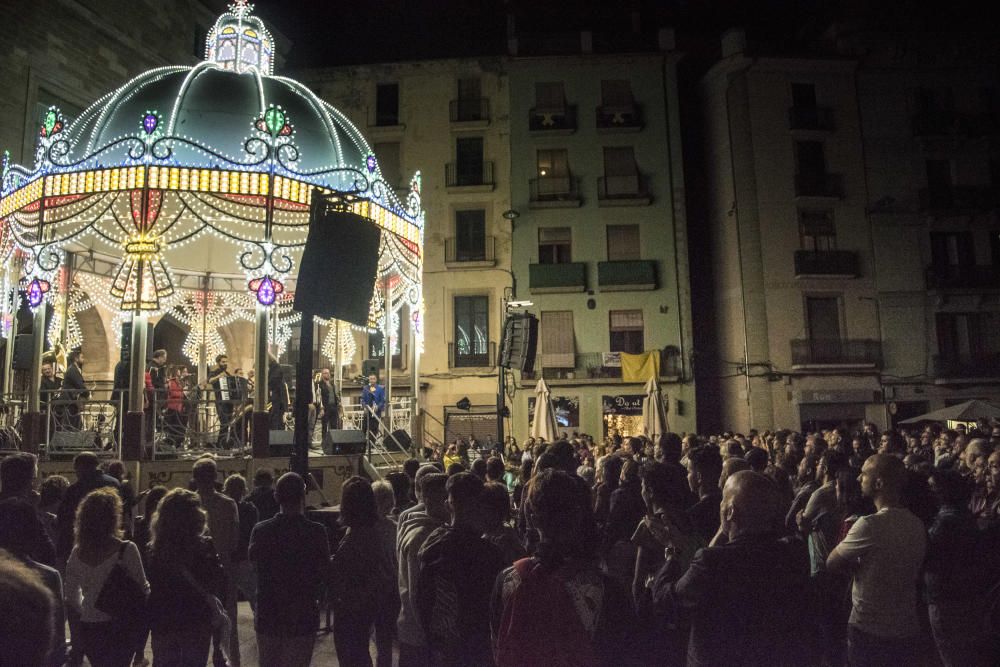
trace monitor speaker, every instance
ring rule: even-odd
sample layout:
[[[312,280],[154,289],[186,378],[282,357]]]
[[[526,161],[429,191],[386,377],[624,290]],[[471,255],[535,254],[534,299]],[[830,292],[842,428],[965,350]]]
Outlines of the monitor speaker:
[[[529,313],[516,313],[509,316],[505,322],[499,355],[498,365],[504,368],[512,368],[531,373],[533,370],[537,347],[538,321],[536,317]]]
[[[360,454],[364,453],[366,441],[365,433],[359,430],[343,429],[330,429],[323,438],[322,447],[325,454],[330,455],[339,455]]]
[[[362,363],[362,375],[366,378],[370,375],[378,376],[381,363],[381,360],[377,359],[365,359]]]
[[[397,451],[408,452],[412,445],[412,441],[410,435],[401,428],[392,432],[391,435],[383,438],[383,446],[390,451]]]
[[[31,334],[18,334],[14,340],[12,366],[14,370],[31,370],[31,366],[33,347],[33,338]]]
[[[293,431],[287,430],[271,430],[269,433],[269,456],[274,457],[291,457],[293,450]]]

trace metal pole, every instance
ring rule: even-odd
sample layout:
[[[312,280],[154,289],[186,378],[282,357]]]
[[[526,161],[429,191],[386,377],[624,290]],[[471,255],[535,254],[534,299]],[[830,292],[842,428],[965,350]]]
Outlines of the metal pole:
[[[308,472],[308,459],[311,436],[308,416],[311,399],[312,377],[312,356],[314,344],[314,317],[312,312],[303,312],[301,321],[299,353],[296,369],[294,447],[290,463],[292,470],[305,477]]]
[[[64,276],[65,280],[61,306],[62,314],[60,332],[60,339],[64,347],[68,344],[68,328],[69,308],[75,261],[75,255],[71,252],[66,252],[65,272]]]
[[[2,385],[1,397],[8,397],[11,391],[13,370],[12,368],[14,347],[18,329],[18,314],[20,301],[17,278],[20,272],[20,264],[15,264],[12,257],[12,262],[8,266],[8,282],[11,292],[1,296],[5,299],[9,298],[12,310],[11,315],[11,326],[5,350]]]
[[[253,408],[256,413],[266,412],[268,373],[268,312],[266,307],[258,303],[256,307],[255,348],[254,362],[255,366],[255,381],[253,401]]]
[[[385,394],[385,409],[382,417],[388,431],[392,431],[391,411],[392,389],[392,334],[393,334],[391,305],[393,296],[392,291],[392,285],[389,275],[385,281],[385,317],[383,338],[385,366],[385,378],[384,382]]]
[[[40,413],[40,389],[42,357],[44,350],[46,317],[48,304],[44,299],[34,312],[33,325],[33,342],[28,397],[28,412],[35,413]]]
[[[420,356],[420,344],[419,335],[415,329],[411,325],[410,348],[410,366],[412,395],[411,404],[410,431],[411,441],[417,442],[416,436],[420,422],[421,405],[420,394],[419,366]],[[410,319],[412,324],[413,318],[412,319],[413,312],[410,312]],[[422,432],[419,442],[423,445]]]
[[[143,312],[135,312],[132,316],[132,324],[130,352],[130,366],[129,399],[128,404],[131,412],[141,412],[144,404],[145,376],[145,363],[147,352],[148,315]]]
[[[342,401],[342,368],[343,366],[341,336],[341,322],[338,320],[334,320],[336,346],[335,347],[335,358],[334,362],[335,366],[333,379],[335,392],[338,398]]]

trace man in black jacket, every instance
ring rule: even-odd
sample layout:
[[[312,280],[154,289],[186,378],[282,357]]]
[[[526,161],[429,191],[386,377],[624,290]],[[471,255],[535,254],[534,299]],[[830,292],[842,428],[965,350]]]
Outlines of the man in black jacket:
[[[813,630],[806,625],[811,618],[809,564],[808,554],[802,543],[783,539],[780,531],[782,512],[780,496],[774,484],[764,475],[751,471],[739,471],[728,480],[724,489],[720,512],[721,525],[709,547],[699,550],[685,573],[675,582],[669,581],[669,568],[666,564],[653,583],[653,599],[657,607],[669,616],[690,618],[691,630],[687,659],[688,667],[773,665],[786,666],[809,664],[808,642]]]
[[[92,452],[81,452],[75,457],[73,462],[77,480],[68,487],[59,508],[57,518],[57,554],[62,558],[67,558],[72,550],[74,539],[73,534],[76,510],[83,498],[90,492],[98,488],[109,487],[119,490],[120,486],[116,479],[103,473],[99,467],[99,458]]]
[[[336,387],[332,380],[330,369],[324,368],[321,372],[319,385],[322,416],[322,434],[324,438],[331,427],[335,429],[340,428],[339,407],[339,398],[336,392]]]
[[[81,348],[75,348],[69,354],[67,360],[67,366],[62,385],[62,397],[66,404],[66,420],[70,429],[76,431],[82,430],[81,406],[80,401],[89,397],[90,391],[85,383],[82,371],[84,360]]]

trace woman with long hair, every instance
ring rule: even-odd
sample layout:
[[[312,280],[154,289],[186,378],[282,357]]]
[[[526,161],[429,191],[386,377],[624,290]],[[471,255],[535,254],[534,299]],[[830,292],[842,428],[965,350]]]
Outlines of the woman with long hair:
[[[150,586],[149,615],[154,663],[159,667],[179,667],[198,664],[203,665],[207,662],[213,628],[217,623],[218,602],[225,594],[225,576],[211,540],[204,535],[207,518],[196,493],[183,489],[172,489],[160,501],[153,519],[148,568]]]
[[[125,572],[147,594],[149,589],[138,549],[135,544],[122,539],[122,502],[118,492],[110,488],[101,488],[91,492],[84,497],[77,509],[74,528],[74,546],[67,562],[64,594],[67,606],[79,619],[73,639],[94,667],[127,667],[131,662],[137,643],[134,639],[141,625],[136,618],[118,618],[98,608],[98,600],[115,566],[120,563]]]

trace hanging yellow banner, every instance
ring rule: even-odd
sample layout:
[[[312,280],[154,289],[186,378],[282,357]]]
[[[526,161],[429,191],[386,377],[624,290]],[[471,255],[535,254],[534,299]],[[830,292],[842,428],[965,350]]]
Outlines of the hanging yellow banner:
[[[659,351],[650,351],[639,354],[620,353],[623,382],[645,382],[652,378],[659,378],[660,356]]]

